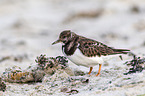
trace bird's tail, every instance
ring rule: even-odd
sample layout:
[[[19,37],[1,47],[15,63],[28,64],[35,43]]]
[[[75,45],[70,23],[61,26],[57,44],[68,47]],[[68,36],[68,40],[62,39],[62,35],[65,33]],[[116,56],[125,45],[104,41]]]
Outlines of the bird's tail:
[[[127,54],[129,56],[133,57],[135,59],[137,56],[132,52],[128,49],[115,49],[113,50],[117,53],[116,54]],[[120,55],[120,59],[122,60],[122,56]]]
[[[128,49],[113,49],[114,51],[115,52],[119,54],[127,54],[131,51]]]

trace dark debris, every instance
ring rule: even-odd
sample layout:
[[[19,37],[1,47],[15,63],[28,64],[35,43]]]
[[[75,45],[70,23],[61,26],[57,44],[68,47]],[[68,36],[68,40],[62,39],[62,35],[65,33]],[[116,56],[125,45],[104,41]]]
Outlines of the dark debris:
[[[75,89],[71,89],[66,87],[63,88],[62,87],[60,91],[65,93],[69,93],[70,95],[73,94],[77,94],[79,91]]]
[[[12,55],[13,56],[8,56],[0,57],[0,62],[2,62],[8,60],[12,60],[18,62],[22,62],[24,58],[25,59],[28,59],[28,55],[27,54],[14,56]]]
[[[39,66],[43,69],[44,69],[45,64],[48,63],[48,57],[47,59],[46,55],[42,55],[42,54],[34,60],[36,61],[34,62],[38,63]]]
[[[125,64],[133,66],[129,69],[129,72],[123,74],[125,75],[138,72],[142,72],[143,70],[144,68],[145,70],[144,66],[145,62],[145,58],[142,58],[142,59],[139,57],[134,56],[133,60],[125,62]]]
[[[42,53],[40,56],[36,58],[35,62],[39,64],[37,65],[43,70],[49,68],[58,67],[56,66],[61,65],[61,69],[66,69],[64,68],[68,67],[68,61],[66,57],[62,56],[57,56],[56,58],[52,57],[46,57],[46,55],[42,55]]]
[[[78,70],[77,70],[75,71],[74,72],[75,76],[82,76],[86,74],[82,71]]]
[[[68,81],[71,82],[80,81],[82,83],[89,83],[89,79],[85,78],[82,76],[75,76],[73,77],[74,76],[70,77],[69,76]]]
[[[1,58],[0,57],[0,62],[10,59],[10,56],[6,56]]]
[[[61,67],[61,69],[66,69],[64,68],[68,67],[68,61],[66,57],[62,56],[57,56],[56,59],[59,63],[59,64],[63,65]]]
[[[134,6],[131,7],[131,12],[135,13],[139,13],[140,12],[140,8],[139,7],[134,5]]]
[[[1,76],[0,78],[0,91],[3,91],[3,93],[6,89],[6,84],[3,82]]]
[[[67,92],[66,93],[76,94],[80,91],[73,89]]]

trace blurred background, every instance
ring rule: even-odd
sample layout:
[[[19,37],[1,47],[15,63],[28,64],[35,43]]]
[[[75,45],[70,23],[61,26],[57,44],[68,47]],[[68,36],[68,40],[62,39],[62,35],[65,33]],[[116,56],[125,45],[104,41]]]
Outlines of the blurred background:
[[[37,56],[40,56],[40,54],[46,54],[46,56],[54,56],[63,55],[61,49],[61,44],[51,45],[54,41],[58,39],[59,34],[64,30],[70,30],[80,35],[97,40],[108,45],[112,47],[129,49],[138,56],[139,55],[145,55],[145,0],[0,0],[0,74],[4,73],[6,68],[10,68],[14,66],[18,66],[25,70],[28,66],[32,65],[36,65],[35,60]],[[119,60],[113,61],[107,65],[104,64],[102,68],[102,75],[98,78],[94,77],[90,77],[89,85],[80,90],[80,95],[88,92],[89,96],[91,91],[93,95],[94,94],[98,94],[100,89],[98,88],[104,88],[104,90],[110,86],[117,86],[110,90],[117,90],[112,92],[110,96],[116,94],[122,96],[125,94],[124,96],[131,96],[135,95],[144,94],[144,77],[144,73],[130,75],[126,75],[132,77],[127,77],[123,74],[127,67],[123,63],[129,59],[124,60],[124,61]],[[53,92],[47,90],[52,88],[49,88],[46,83],[39,84],[46,87],[44,91],[43,88],[36,85],[23,84],[7,83],[7,91],[3,94],[6,96],[10,95],[25,94],[33,95],[32,93],[44,95],[49,95],[46,93]],[[81,66],[79,67],[73,64],[69,61],[70,68],[82,70],[87,73],[89,69],[85,67]],[[131,84],[133,86],[119,88],[118,84],[126,85]],[[54,94],[61,94],[59,89],[52,87],[58,92],[54,91]],[[102,96],[106,96],[111,91],[103,91],[105,95],[99,95]],[[95,66],[93,72],[98,72],[98,66]],[[113,83],[104,83],[109,81],[107,80],[115,82]],[[93,87],[92,91],[88,90]],[[104,71],[108,69],[108,71]]]
[[[21,55],[27,55],[30,59],[27,64],[30,64],[35,58],[41,54],[45,54],[48,56],[52,56],[63,55],[61,49],[61,44],[51,46],[52,42],[58,39],[59,34],[64,30],[71,30],[77,34],[100,41],[110,46],[117,48],[123,48],[130,49],[136,54],[144,54],[145,52],[144,47],[145,49],[145,0],[0,0],[0,56]],[[1,63],[1,71],[5,69],[5,67],[10,65],[10,62],[6,63]],[[22,62],[19,66],[24,66]],[[11,65],[13,65],[12,61]]]

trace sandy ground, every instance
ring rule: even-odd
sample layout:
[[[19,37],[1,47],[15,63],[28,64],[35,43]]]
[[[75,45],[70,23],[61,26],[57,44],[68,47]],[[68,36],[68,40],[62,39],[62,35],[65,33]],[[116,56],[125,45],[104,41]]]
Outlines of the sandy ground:
[[[143,0],[60,0],[0,0],[0,58],[7,56],[19,56],[23,57],[22,61],[15,61],[12,57],[11,59],[0,62],[0,73],[4,72],[6,68],[15,66],[19,66],[23,69],[25,69],[31,64],[35,65],[35,58],[41,54],[45,54],[48,56],[54,56],[63,55],[61,51],[61,46],[60,44],[53,46],[50,44],[57,39],[60,32],[66,29],[69,29],[76,33],[102,42],[110,46],[117,48],[123,48],[130,49],[137,55],[142,57],[145,52],[145,1]],[[88,84],[80,85],[73,87],[80,92],[72,95],[77,96],[97,96],[135,96],[139,95],[144,96],[145,94],[145,71],[138,73],[127,75],[122,74],[128,71],[128,67],[123,64],[126,60],[130,60],[130,57],[125,56],[123,61],[116,58],[112,60],[108,61],[108,65],[102,67],[102,74],[98,77],[93,76],[97,73],[92,73],[92,76],[85,75],[84,78],[88,78],[90,80]],[[50,86],[51,81],[49,79],[53,77],[46,77],[42,83],[30,84],[25,84],[7,83],[7,88],[6,92],[0,92],[0,95],[9,96],[41,96],[46,96],[51,95],[58,96],[65,96],[70,94],[61,92],[60,93],[60,89],[64,86],[70,87],[69,84],[63,85],[62,82],[67,82],[58,79],[52,84],[58,83],[59,87],[54,85],[54,87]],[[75,69],[79,69],[87,73],[90,69],[82,66],[77,66],[69,61],[70,68]],[[98,66],[95,66],[93,72],[97,72]],[[46,78],[49,82],[45,82]]]

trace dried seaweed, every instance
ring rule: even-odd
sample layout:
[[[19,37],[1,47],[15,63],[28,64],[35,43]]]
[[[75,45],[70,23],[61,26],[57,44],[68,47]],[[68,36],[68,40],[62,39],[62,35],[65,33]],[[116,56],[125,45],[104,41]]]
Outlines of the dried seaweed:
[[[35,59],[35,61],[39,66],[40,68],[44,69],[44,67],[48,62],[48,57],[47,59],[46,55],[42,55],[42,53],[40,56]]]
[[[37,57],[35,61],[37,61],[35,62],[39,64],[38,65],[43,71],[45,69],[57,67],[58,65],[61,66],[61,69],[66,69],[64,68],[68,67],[68,61],[66,57],[62,56],[57,56],[56,58],[52,57],[46,57],[46,55],[42,55],[42,54],[38,57]]]
[[[6,84],[3,82],[1,76],[0,78],[0,91],[3,91],[3,93],[6,89]]]
[[[46,55],[41,54],[41,55],[37,57],[35,61],[36,61],[37,65],[35,66],[29,66],[26,70],[22,70],[20,67],[16,66],[15,66],[11,68],[8,68],[4,71],[6,72],[3,72],[2,76],[5,81],[8,82],[22,83],[35,82],[42,82],[42,80],[46,74],[52,75],[53,74],[57,71],[55,70],[61,70],[59,69],[66,70],[64,69],[68,68],[68,63],[67,65],[68,61],[67,58],[63,56],[57,56],[56,58],[54,57],[46,57]]]
[[[133,60],[125,62],[125,64],[132,66],[129,70],[129,72],[123,74],[125,74],[125,75],[138,72],[142,72],[143,70],[144,68],[145,70],[144,66],[145,62],[145,58],[142,58],[141,60],[141,58],[134,55],[134,56]]]
[[[64,68],[68,67],[68,61],[66,57],[62,56],[57,56],[56,59],[59,63],[60,65],[61,63],[61,69],[66,69]]]

